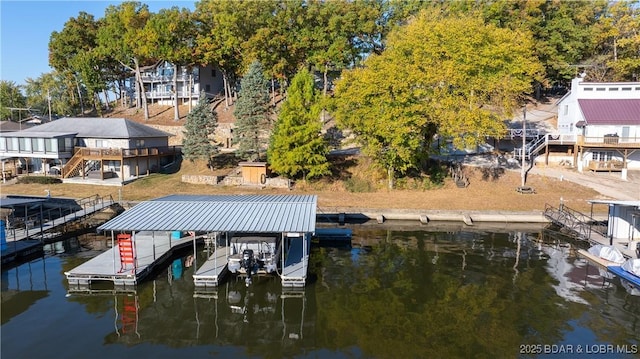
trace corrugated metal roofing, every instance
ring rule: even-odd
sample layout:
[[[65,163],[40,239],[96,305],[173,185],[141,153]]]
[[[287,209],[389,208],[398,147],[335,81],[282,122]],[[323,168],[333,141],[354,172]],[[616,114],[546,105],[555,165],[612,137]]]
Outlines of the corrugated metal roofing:
[[[162,137],[173,136],[170,134],[156,129],[124,118],[78,118],[66,117],[33,127],[21,132],[29,132],[33,131],[42,132],[52,132],[67,133],[72,132],[77,133],[77,137],[92,138],[116,138],[121,139]]]
[[[640,125],[640,99],[579,99],[578,101],[587,125]]]
[[[269,233],[286,232],[314,232],[318,198],[314,195],[173,195],[140,203],[99,227],[98,230],[131,231],[191,231],[214,232],[265,232]]]

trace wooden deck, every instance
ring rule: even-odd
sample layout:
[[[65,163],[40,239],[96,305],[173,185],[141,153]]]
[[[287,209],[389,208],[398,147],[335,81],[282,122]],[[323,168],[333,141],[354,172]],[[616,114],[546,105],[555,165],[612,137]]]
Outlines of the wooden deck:
[[[135,244],[134,249],[136,260],[135,268],[129,265],[122,268],[120,261],[120,257],[117,246],[106,251],[70,271],[65,272],[69,285],[69,292],[85,292],[91,283],[101,281],[113,282],[116,287],[120,287],[134,286],[143,280],[157,268],[165,264],[171,257],[174,251],[192,245],[195,239],[189,236],[178,240],[171,239],[170,232],[140,232],[135,235]]]
[[[302,236],[301,238],[291,239],[290,244],[286,254],[285,265],[282,271],[281,278],[283,287],[305,287],[308,269],[310,241]],[[303,245],[305,250],[303,256]]]
[[[227,271],[227,259],[229,247],[226,247],[218,247],[215,251],[197,271],[193,276],[195,287],[217,287]]]

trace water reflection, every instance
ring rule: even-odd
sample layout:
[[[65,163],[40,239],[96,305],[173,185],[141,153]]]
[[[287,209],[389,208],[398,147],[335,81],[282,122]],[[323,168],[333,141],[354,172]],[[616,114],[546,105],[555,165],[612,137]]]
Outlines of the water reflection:
[[[367,357],[386,358],[409,357],[519,357],[521,344],[597,344],[640,345],[640,298],[629,295],[618,283],[601,280],[596,269],[575,257],[575,243],[544,240],[538,232],[516,231],[493,232],[480,230],[468,231],[430,232],[414,228],[391,228],[384,226],[354,226],[352,247],[313,247],[310,259],[310,283],[301,291],[284,291],[277,277],[259,277],[249,289],[241,281],[229,280],[213,291],[202,291],[193,285],[194,263],[204,263],[203,247],[174,260],[155,278],[136,287],[129,293],[115,293],[112,287],[93,286],[90,292],[69,294],[62,272],[78,265],[102,250],[110,242],[95,238],[52,247],[44,258],[3,273],[2,357],[38,357],[49,353],[51,342],[22,344],[35,316],[43,327],[56,327],[57,336],[75,338],[74,348],[59,347],[59,357],[73,357],[74,350],[91,350],[93,357],[165,356],[170,347],[177,356],[187,356],[197,349],[209,356],[264,357]],[[26,299],[26,308],[3,298],[8,291],[15,291],[32,298]],[[105,350],[95,351],[96,344]]]

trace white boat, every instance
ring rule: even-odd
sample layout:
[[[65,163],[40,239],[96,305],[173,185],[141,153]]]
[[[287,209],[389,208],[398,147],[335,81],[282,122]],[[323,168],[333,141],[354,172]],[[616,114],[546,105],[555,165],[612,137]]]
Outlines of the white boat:
[[[246,275],[247,285],[251,283],[251,276],[259,274],[271,274],[277,271],[281,252],[279,236],[256,236],[233,236],[230,242],[230,254],[228,257],[228,269],[230,273]]]

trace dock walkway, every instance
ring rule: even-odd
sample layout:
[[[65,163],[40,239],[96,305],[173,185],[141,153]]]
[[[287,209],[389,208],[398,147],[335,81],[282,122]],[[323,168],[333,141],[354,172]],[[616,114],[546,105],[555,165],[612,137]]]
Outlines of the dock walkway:
[[[189,236],[179,239],[171,239],[171,232],[140,232],[135,234],[135,245],[134,250],[136,261],[135,268],[126,267],[121,269],[120,258],[117,245],[75,268],[65,273],[69,284],[69,292],[84,291],[92,282],[101,281],[113,282],[115,286],[133,286],[145,278],[159,266],[165,265],[175,250],[192,245],[194,238]]]
[[[290,245],[286,254],[286,258],[281,277],[283,287],[303,287],[305,286],[308,269],[308,265],[310,245],[309,241],[306,238],[302,237],[290,240]]]
[[[195,287],[217,287],[220,281],[227,271],[227,259],[229,247],[224,246],[220,247],[217,247],[214,252],[196,272],[193,276]]]
[[[83,205],[83,209],[49,221],[43,222],[41,226],[34,226],[30,228],[26,226],[23,228],[7,229],[8,235],[6,236],[7,242],[24,240],[30,238],[38,238],[43,239],[54,236],[58,233],[45,233],[55,229],[58,227],[70,222],[80,219],[111,206],[116,203],[112,198],[107,197],[105,198],[101,198],[93,203],[88,205]]]

